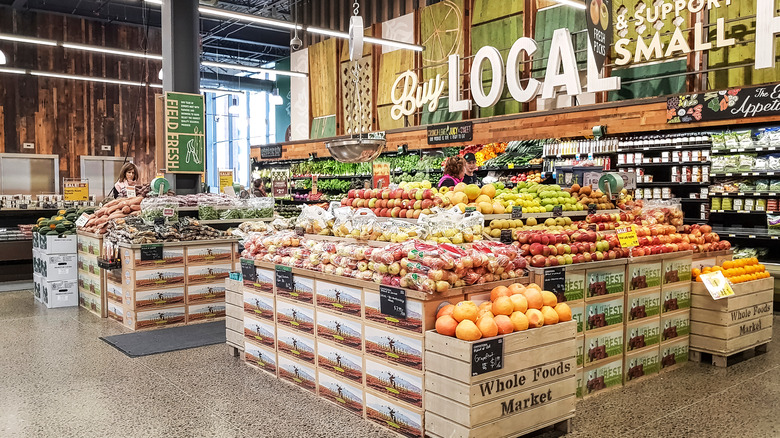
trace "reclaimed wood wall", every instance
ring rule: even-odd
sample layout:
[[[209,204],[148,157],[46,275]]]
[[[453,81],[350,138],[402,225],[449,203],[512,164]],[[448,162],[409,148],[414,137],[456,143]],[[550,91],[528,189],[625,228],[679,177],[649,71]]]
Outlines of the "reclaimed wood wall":
[[[0,72],[0,153],[17,153],[55,154],[60,156],[60,177],[77,178],[80,172],[80,155],[130,156],[139,167],[143,181],[154,177],[154,96],[161,89],[4,73]],[[160,30],[105,23],[50,14],[35,13],[0,7],[0,32],[128,50],[141,51],[143,38],[148,35],[148,52],[161,54]],[[8,67],[95,77],[159,83],[157,76],[162,62],[135,58],[23,43],[1,41],[0,48],[6,55]],[[23,143],[34,143],[35,150],[21,148]],[[111,151],[101,151],[101,145],[112,145]]]

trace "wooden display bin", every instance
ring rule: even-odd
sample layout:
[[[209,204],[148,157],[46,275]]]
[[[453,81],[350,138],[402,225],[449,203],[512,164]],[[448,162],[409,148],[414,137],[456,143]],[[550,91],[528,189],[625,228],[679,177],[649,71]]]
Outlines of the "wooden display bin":
[[[250,342],[245,342],[243,347],[242,358],[245,362],[274,376],[275,378],[277,375],[277,355],[276,350],[258,346],[257,344]]]
[[[317,374],[319,396],[323,398],[353,414],[362,418],[365,406],[365,391],[361,383],[357,383],[353,381],[337,377],[326,372],[320,367]]]
[[[707,353],[712,355],[713,364],[725,367],[729,356],[750,349],[765,346],[772,338],[774,278],[768,278],[732,285],[735,295],[718,300],[712,299],[702,282],[694,282],[691,287],[690,332],[690,349],[695,353]],[[696,361],[700,356],[693,356]]]
[[[646,377],[659,373],[661,369],[660,348],[658,344],[653,346],[630,352],[626,354],[623,369],[624,374],[623,379],[625,385],[632,384]]]
[[[502,437],[523,435],[551,425],[563,426],[568,432],[569,420],[574,416],[576,387],[576,325],[573,321],[514,333],[499,337],[503,343],[502,368],[479,375],[472,374],[473,348],[488,340],[468,342],[441,335],[433,331],[426,332],[425,413],[425,429],[427,435],[443,437]]]

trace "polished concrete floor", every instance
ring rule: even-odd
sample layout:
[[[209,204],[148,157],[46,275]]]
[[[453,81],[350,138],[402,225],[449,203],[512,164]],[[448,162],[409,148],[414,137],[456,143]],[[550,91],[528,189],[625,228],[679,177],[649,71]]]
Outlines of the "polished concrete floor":
[[[220,345],[131,359],[98,338],[122,332],[120,326],[75,308],[48,310],[34,303],[31,291],[0,293],[0,437],[286,437],[391,437],[384,429],[350,415],[320,399],[256,371],[228,354],[228,347]],[[677,370],[579,402],[572,437],[711,437],[715,436],[780,437],[780,377],[780,344],[777,327],[780,318],[775,316],[775,336],[768,352],[725,369],[690,363]]]

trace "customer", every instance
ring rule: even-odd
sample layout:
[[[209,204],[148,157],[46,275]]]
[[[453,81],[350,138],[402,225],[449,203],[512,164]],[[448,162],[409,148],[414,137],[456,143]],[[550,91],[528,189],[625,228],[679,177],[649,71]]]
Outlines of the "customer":
[[[120,170],[118,181],[115,183],[114,190],[114,197],[127,197],[127,187],[134,187],[138,184],[136,181],[139,175],[137,167],[132,163],[129,162],[124,164]]]
[[[254,197],[268,197],[267,193],[265,189],[265,183],[263,179],[258,178],[254,180],[253,187],[253,192],[252,192]]]
[[[465,165],[465,175],[463,181],[466,184],[475,184],[481,186],[482,184],[480,179],[474,174],[478,167],[476,163],[476,156],[472,153],[468,153],[464,155]]]
[[[466,164],[464,158],[457,155],[448,158],[445,162],[444,169],[444,174],[438,183],[438,187],[453,187],[459,183],[462,182],[465,174],[465,168]]]

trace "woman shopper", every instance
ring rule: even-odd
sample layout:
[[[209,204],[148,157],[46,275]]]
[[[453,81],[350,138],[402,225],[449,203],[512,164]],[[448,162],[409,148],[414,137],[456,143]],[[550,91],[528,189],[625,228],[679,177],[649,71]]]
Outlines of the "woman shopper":
[[[438,183],[438,187],[453,187],[459,183],[462,182],[465,174],[465,168],[466,164],[463,157],[457,155],[448,158],[445,162],[444,169],[444,174]]]
[[[115,194],[114,197],[127,197],[127,188],[136,186],[139,175],[137,167],[132,163],[129,162],[124,164],[120,170],[118,179],[114,187]]]

